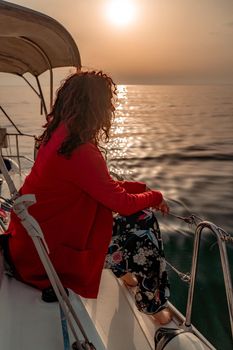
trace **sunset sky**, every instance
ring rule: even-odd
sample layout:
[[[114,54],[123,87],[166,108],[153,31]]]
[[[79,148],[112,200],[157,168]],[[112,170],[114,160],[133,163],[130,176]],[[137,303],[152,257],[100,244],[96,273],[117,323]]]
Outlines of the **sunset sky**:
[[[78,44],[82,59],[83,67],[102,69],[111,74],[118,83],[162,83],[166,84],[187,83],[233,83],[233,0],[227,0],[78,0],[18,0],[13,2],[46,13],[59,21],[66,27]],[[111,8],[115,1],[115,9]]]

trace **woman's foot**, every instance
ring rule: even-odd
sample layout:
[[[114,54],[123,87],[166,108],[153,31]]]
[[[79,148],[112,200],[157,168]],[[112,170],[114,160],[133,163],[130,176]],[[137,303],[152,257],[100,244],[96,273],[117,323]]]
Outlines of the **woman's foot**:
[[[152,315],[153,319],[156,323],[158,323],[162,325],[165,325],[169,323],[172,319],[172,313],[170,309],[166,307],[167,308],[165,308],[159,312]]]
[[[127,273],[121,277],[121,281],[122,279],[126,285],[130,287],[136,287],[138,283],[138,281],[135,275],[131,273]]]

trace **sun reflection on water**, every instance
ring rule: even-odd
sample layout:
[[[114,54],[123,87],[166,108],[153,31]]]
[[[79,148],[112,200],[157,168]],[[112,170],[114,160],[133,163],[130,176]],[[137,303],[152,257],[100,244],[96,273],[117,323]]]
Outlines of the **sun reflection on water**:
[[[116,108],[116,112],[115,123],[122,123],[125,121],[125,117],[126,117],[129,115],[127,111],[128,106],[128,90],[126,85],[118,85],[117,88],[117,97]],[[124,113],[121,112],[123,111]]]
[[[128,91],[126,85],[117,85],[117,97],[118,95],[116,106],[116,111],[115,118],[114,122],[112,126],[111,141],[108,145],[109,154],[111,159],[123,159],[127,156],[129,144],[128,146],[128,139],[125,135],[126,133],[126,129],[127,119],[129,115],[127,111],[128,97]]]
[[[127,100],[128,98],[127,99],[128,90],[126,85],[117,85],[117,89],[118,97],[119,99],[123,98]]]

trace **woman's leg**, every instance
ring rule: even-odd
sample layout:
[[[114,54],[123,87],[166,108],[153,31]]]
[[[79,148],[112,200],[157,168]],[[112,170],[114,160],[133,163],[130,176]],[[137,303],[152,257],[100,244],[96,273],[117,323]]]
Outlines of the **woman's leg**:
[[[164,252],[159,227],[153,212],[149,210],[145,210],[127,217],[117,216],[114,221],[113,231],[113,235],[106,260],[106,267],[111,269],[118,278],[121,277],[128,285],[137,286],[135,297],[136,304],[139,310],[150,315],[155,315],[155,319],[162,323],[167,318],[167,312],[165,304],[169,295],[169,285],[165,268]]]

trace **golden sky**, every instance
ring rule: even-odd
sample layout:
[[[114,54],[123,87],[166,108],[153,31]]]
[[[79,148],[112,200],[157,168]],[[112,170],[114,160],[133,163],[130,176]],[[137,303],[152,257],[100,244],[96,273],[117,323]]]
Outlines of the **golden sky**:
[[[66,27],[76,41],[81,54],[83,67],[102,69],[111,74],[118,83],[229,83],[233,83],[233,0],[116,0],[118,5],[112,13],[108,6],[113,5],[114,0],[18,0],[13,2],[45,13],[56,19]]]

